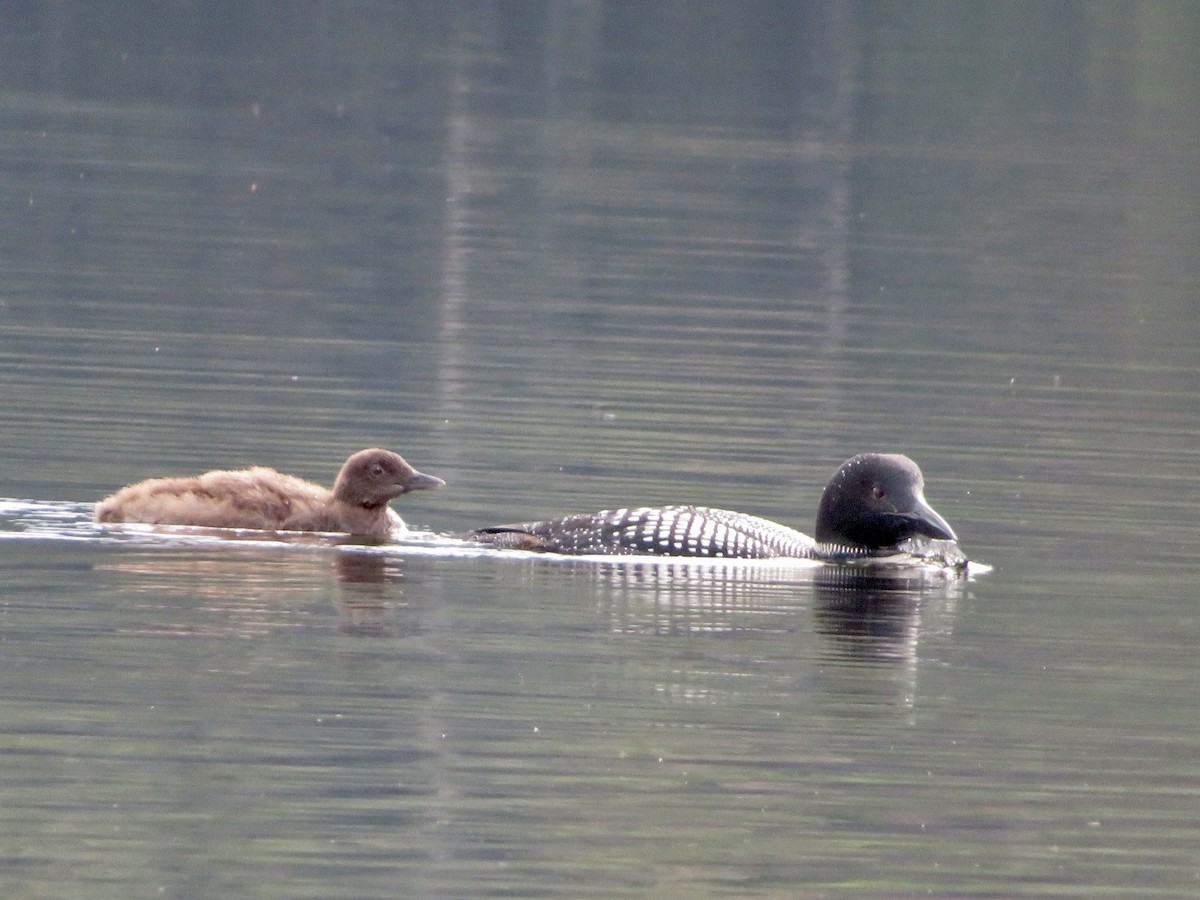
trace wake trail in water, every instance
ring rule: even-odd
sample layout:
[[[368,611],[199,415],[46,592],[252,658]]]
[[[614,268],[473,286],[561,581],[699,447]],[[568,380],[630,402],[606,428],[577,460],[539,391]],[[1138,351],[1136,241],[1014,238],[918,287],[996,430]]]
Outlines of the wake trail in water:
[[[548,563],[580,563],[612,566],[713,569],[732,575],[734,571],[784,570],[795,573],[799,570],[835,572],[845,569],[847,577],[860,578],[851,567],[827,566],[810,559],[753,559],[620,556],[574,556],[487,547],[430,532],[408,531],[396,535],[386,543],[363,542],[345,534],[218,529],[191,526],[96,523],[93,518],[93,503],[0,498],[0,540],[82,541],[96,543],[178,548],[261,547],[315,551],[342,551],[393,556],[418,556],[539,560]],[[991,567],[972,561],[967,578],[990,571]],[[925,576],[938,574],[938,567],[915,566],[929,569]],[[868,574],[887,577],[888,571],[877,569]],[[903,569],[909,575],[914,568],[911,564]]]

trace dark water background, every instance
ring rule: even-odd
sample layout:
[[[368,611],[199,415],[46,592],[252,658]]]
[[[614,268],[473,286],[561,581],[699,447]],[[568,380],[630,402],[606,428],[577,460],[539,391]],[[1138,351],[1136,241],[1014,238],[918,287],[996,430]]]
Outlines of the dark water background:
[[[1200,613],[1196,597],[1200,492],[1200,8],[1181,3],[564,2],[94,5],[25,1],[0,8],[0,429],[0,743],[0,891],[6,897],[1182,896],[1200,892]],[[309,545],[111,537],[86,525],[90,504],[124,482],[258,462],[327,482],[352,449],[388,445],[450,485],[397,503],[413,527],[434,531],[632,503],[697,502],[735,508],[809,529],[821,485],[842,459],[869,448],[908,452],[924,467],[929,499],[992,572],[967,583],[886,592],[831,586],[789,566],[619,566],[471,556],[418,547],[379,552]]]

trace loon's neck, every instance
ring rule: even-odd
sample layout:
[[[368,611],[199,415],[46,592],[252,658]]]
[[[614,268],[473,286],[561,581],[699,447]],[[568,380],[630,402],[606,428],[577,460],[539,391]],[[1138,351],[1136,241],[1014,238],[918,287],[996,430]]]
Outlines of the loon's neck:
[[[812,558],[825,562],[843,562],[881,557],[899,552],[898,548],[892,548],[876,549],[833,542],[817,542],[812,551]]]
[[[817,542],[811,558],[828,563],[870,563],[877,560],[881,563],[896,561],[900,563],[933,565],[965,572],[969,561],[956,542],[943,540],[909,538],[894,546],[882,548],[872,548],[828,542]]]

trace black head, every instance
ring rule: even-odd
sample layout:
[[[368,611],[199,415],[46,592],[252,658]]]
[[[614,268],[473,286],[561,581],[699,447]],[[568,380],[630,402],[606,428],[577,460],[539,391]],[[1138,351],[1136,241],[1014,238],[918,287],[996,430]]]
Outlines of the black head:
[[[913,536],[955,541],[957,537],[949,525],[923,498],[923,476],[917,465],[908,457],[897,454],[866,453],[856,456],[843,463],[824,489],[817,513],[816,538],[819,542],[872,549],[890,548]]]
[[[396,453],[387,450],[374,448],[360,451],[352,455],[341,469],[333,490],[334,496],[339,500],[368,508],[380,507],[395,497],[411,491],[442,486],[446,483],[442,479],[418,472]]]

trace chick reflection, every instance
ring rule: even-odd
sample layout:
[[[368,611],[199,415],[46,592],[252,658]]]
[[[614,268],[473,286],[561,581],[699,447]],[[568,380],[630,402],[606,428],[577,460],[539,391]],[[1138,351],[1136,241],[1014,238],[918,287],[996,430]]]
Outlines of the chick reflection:
[[[349,549],[344,549],[337,554],[336,571],[342,590],[332,599],[339,616],[338,631],[347,634],[369,637],[396,637],[404,632],[392,620],[392,610],[395,601],[400,595],[395,586],[404,582],[403,560],[394,556]]]
[[[403,558],[356,550],[343,550],[337,554],[336,570],[339,580],[345,584],[362,585],[371,585],[396,584],[404,581]]]
[[[106,574],[114,588],[129,591],[142,598],[148,619],[141,629],[152,634],[248,636],[302,628],[329,627],[329,619],[301,613],[315,603],[331,602],[338,617],[336,628],[345,633],[389,637],[403,632],[389,620],[402,599],[403,560],[397,556],[346,548],[329,553],[298,553],[269,546],[261,549],[244,546],[222,548],[220,553],[203,552],[211,546],[198,544],[181,549],[176,547],[154,552],[135,550],[95,564],[95,571]]]

